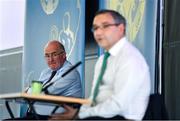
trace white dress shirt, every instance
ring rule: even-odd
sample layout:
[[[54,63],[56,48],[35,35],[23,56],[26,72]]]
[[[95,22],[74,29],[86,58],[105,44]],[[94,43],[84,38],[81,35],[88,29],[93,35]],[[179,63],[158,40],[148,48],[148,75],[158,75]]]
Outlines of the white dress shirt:
[[[102,82],[103,83],[99,88],[99,92],[96,99],[97,104],[95,106],[85,105],[81,106],[79,114],[79,118],[84,118],[89,117],[98,116],[106,118],[110,118],[117,115],[123,116],[124,118],[129,119],[141,120],[143,117],[146,110],[149,98],[150,92],[150,79],[149,68],[144,58],[138,50],[137,50],[125,37],[120,40],[109,50],[110,56],[108,59],[106,71],[105,71]],[[95,70],[93,82],[92,91],[90,97],[91,101],[93,96],[92,94],[100,72],[103,59],[104,55],[102,55],[98,60],[95,66]]]

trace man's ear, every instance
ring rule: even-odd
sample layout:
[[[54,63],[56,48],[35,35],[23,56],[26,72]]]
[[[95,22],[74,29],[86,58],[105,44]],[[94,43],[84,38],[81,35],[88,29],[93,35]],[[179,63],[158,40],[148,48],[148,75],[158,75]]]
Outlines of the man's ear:
[[[123,34],[125,30],[125,26],[123,24],[119,24],[118,26],[120,31],[121,31]]]
[[[66,53],[63,53],[63,57],[66,61]]]

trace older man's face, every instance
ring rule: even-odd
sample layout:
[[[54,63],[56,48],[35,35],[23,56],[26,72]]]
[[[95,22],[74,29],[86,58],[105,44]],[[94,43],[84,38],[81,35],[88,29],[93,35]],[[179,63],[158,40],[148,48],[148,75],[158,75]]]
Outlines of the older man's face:
[[[50,43],[45,49],[45,54],[44,52],[46,60],[46,61],[48,65],[52,70],[56,70],[60,68],[64,63],[65,59],[66,61],[66,56],[65,52],[61,49],[60,49],[58,45],[54,43]]]

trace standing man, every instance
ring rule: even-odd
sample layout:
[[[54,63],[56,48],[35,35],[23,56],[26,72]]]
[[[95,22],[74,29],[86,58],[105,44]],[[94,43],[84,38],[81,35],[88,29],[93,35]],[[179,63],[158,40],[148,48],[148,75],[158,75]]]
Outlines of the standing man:
[[[82,105],[77,116],[80,119],[109,119],[113,120],[120,119],[141,120],[145,113],[148,103],[150,92],[150,79],[149,68],[144,58],[140,52],[128,41],[125,35],[126,27],[126,21],[124,17],[117,12],[112,10],[102,10],[97,12],[94,18],[92,30],[93,30],[94,37],[99,46],[105,49],[105,53],[100,56],[95,66],[95,69],[93,83],[90,99],[92,100],[92,104],[88,105]],[[56,114],[51,117],[51,119],[71,119],[77,112],[77,110],[65,105],[66,112],[62,114]]]
[[[56,40],[52,40],[47,43],[44,49],[44,56],[46,60],[47,64],[49,68],[43,70],[40,76],[39,81],[43,82],[43,86],[46,87],[47,84],[53,82],[53,84],[47,88],[44,89],[44,93],[48,94],[64,96],[71,97],[78,97],[78,98],[82,97],[82,87],[79,73],[78,72],[76,69],[72,70],[72,71],[62,78],[61,76],[69,69],[72,67],[72,64],[66,60],[66,53],[64,47],[60,42]],[[55,106],[44,105],[40,104],[39,105],[35,103],[34,105],[36,113],[38,114],[39,119],[46,119],[53,113],[60,113],[64,112],[64,108],[61,107],[57,109],[55,109]],[[28,113],[27,112],[27,117],[24,118],[28,119],[35,119],[34,114]]]

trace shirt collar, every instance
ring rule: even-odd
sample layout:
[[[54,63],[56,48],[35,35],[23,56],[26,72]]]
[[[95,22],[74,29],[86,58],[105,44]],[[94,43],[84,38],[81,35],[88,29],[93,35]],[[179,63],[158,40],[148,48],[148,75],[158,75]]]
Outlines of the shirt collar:
[[[110,50],[109,48],[109,51],[110,55],[115,56],[116,56],[123,46],[126,41],[127,41],[126,37],[121,38],[115,45],[114,44]]]
[[[61,65],[58,69],[54,70],[50,69],[52,73],[54,71],[58,71],[62,70],[62,69],[64,66],[65,65],[68,63],[66,59],[65,61],[62,66]]]

